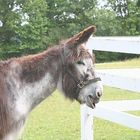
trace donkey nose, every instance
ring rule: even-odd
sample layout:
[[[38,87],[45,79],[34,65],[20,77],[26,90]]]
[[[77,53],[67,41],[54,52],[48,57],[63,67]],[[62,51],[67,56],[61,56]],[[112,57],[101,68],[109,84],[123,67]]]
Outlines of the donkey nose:
[[[102,95],[102,90],[100,89],[96,89],[96,92],[95,93],[97,98],[99,99]]]

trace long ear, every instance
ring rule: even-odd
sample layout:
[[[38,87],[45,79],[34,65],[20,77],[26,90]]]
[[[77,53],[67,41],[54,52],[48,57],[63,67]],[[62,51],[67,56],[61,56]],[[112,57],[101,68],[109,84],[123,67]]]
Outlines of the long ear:
[[[76,47],[83,43],[84,43],[88,40],[91,35],[91,34],[95,32],[96,28],[95,26],[91,26],[87,28],[82,31],[71,38],[67,40],[69,41],[66,42],[66,46],[68,46],[70,48]]]

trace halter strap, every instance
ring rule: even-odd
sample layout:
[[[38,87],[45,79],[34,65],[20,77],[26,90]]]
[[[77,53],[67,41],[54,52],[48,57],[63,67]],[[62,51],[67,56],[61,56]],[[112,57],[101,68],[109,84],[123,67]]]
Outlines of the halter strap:
[[[66,71],[73,79],[77,84],[77,87],[81,89],[86,86],[92,83],[95,83],[102,80],[101,79],[100,77],[92,78],[94,79],[85,80],[81,80],[77,81],[74,76],[75,75],[72,75],[67,69]]]
[[[100,77],[96,77],[96,78],[85,81],[80,81],[77,85],[77,87],[81,89],[86,86],[92,83],[95,83],[102,80],[101,79]]]

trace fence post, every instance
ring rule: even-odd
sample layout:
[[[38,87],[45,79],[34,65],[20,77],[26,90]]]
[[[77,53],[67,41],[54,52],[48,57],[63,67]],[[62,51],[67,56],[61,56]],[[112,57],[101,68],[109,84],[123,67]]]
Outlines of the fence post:
[[[84,104],[82,105],[81,106],[81,140],[93,140],[93,116],[92,115],[88,113],[88,107]]]

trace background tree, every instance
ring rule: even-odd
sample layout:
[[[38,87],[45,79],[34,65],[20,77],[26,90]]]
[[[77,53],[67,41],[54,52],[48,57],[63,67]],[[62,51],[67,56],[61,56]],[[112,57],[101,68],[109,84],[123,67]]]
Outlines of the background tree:
[[[43,0],[25,0],[27,1],[21,0],[1,0],[0,3],[0,19],[1,23],[0,32],[0,52],[1,58],[5,59],[5,58],[9,57],[18,56],[29,53],[34,53],[38,51],[43,49],[43,45],[46,37],[45,34],[47,32],[47,28],[49,23],[46,16],[47,6],[46,2]]]
[[[116,13],[116,19],[120,21],[120,25],[122,29],[121,29],[119,34],[117,35],[139,35],[140,33],[140,9],[138,5],[139,1],[137,0],[114,0],[116,1],[112,0],[107,0],[108,2],[109,7]]]
[[[48,46],[57,42],[63,38],[64,39],[76,33],[83,28],[87,26],[92,24],[92,20],[88,18],[88,17],[85,13],[94,7],[96,3],[96,0],[49,0],[51,1],[45,0],[8,0],[0,0],[0,11],[1,13],[0,20],[2,24],[0,28],[0,33],[1,57],[5,58],[30,53],[34,53],[42,50],[47,48]]]
[[[101,4],[96,0],[1,0],[0,3],[0,58],[3,59],[15,56],[18,56],[30,53],[35,53],[43,50],[52,45],[57,43],[61,40],[65,39],[73,35],[89,25],[95,24],[97,28],[96,36],[113,36],[136,35],[140,35],[140,15],[139,0],[107,0],[107,4],[101,7]],[[99,52],[97,56],[99,62],[104,61],[123,59],[131,56],[127,55],[114,54],[111,56],[107,53],[103,53]]]
[[[92,24],[92,19],[90,19],[87,15],[88,11],[89,11],[94,8],[96,4],[96,0],[54,0],[48,1],[46,0],[48,6],[48,10],[46,14],[46,15],[50,21],[51,24],[47,33],[48,38],[50,42],[56,42],[62,39],[62,38],[64,39],[68,37],[73,35],[82,29]]]
[[[97,9],[93,9],[94,12],[91,11],[90,16],[94,17],[93,18],[93,20],[97,26],[97,31],[96,35],[103,36],[125,36],[140,35],[140,9],[138,5],[138,1],[134,0],[107,0],[107,4],[103,6],[102,7],[102,8],[97,7]],[[95,53],[97,57],[97,62],[103,62],[108,61],[121,60],[125,59],[140,56],[138,55],[116,53],[100,52],[95,51]],[[93,12],[94,14],[94,15],[92,14]]]

